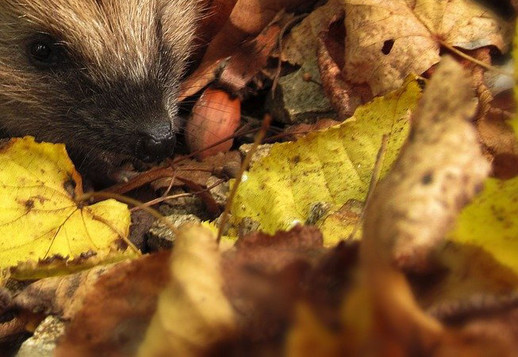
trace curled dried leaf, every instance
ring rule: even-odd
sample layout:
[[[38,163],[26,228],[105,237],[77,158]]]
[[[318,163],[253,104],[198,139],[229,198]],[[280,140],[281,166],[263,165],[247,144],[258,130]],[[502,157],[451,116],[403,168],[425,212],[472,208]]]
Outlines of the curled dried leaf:
[[[441,65],[429,84],[415,115],[415,125],[409,137],[406,149],[384,181],[379,185],[367,210],[364,228],[364,252],[368,261],[374,262],[375,256],[380,255],[387,261],[394,259],[400,267],[420,270],[426,268],[429,254],[444,237],[453,224],[462,207],[476,194],[489,171],[489,165],[482,156],[475,130],[469,120],[475,113],[475,104],[469,80],[459,64],[450,58],[444,58]]]
[[[216,239],[212,232],[200,226],[188,226],[178,234],[170,264],[171,282],[159,296],[158,308],[147,331],[145,340],[139,350],[139,356],[197,356],[201,355],[223,338],[231,336],[235,328],[233,311],[229,302],[223,293],[223,279],[221,274],[219,249],[216,243]]]

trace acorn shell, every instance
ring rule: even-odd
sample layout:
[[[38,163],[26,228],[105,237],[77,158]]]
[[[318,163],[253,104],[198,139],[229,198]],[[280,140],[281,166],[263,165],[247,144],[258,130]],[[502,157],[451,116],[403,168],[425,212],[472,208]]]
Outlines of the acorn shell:
[[[207,88],[193,108],[191,117],[189,119],[186,126],[186,142],[190,151],[195,152],[199,151],[196,157],[200,159],[222,152],[226,152],[231,148],[233,141],[231,137],[239,126],[241,115],[241,101],[237,98],[233,98],[226,92],[219,89]],[[230,139],[216,146],[209,148],[212,145],[226,138]]]

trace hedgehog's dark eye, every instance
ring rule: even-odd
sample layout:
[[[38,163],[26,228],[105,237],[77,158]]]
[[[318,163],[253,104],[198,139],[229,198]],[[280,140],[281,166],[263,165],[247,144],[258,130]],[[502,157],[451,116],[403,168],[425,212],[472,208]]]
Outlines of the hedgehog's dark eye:
[[[63,46],[50,36],[42,34],[39,34],[29,42],[28,49],[28,54],[30,62],[37,68],[44,69],[55,68],[64,62],[65,56]]]

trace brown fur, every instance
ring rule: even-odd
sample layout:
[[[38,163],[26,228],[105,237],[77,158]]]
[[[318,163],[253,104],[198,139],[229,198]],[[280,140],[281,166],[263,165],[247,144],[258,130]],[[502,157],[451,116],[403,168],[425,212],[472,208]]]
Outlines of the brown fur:
[[[0,128],[12,136],[33,135],[39,140],[62,142],[86,155],[97,156],[101,152],[110,152],[130,156],[135,155],[136,132],[165,116],[173,122],[177,112],[176,99],[179,84],[191,46],[197,15],[196,0],[0,0]],[[50,71],[37,68],[29,61],[28,47],[35,36],[50,35],[61,43],[66,53],[67,63]]]

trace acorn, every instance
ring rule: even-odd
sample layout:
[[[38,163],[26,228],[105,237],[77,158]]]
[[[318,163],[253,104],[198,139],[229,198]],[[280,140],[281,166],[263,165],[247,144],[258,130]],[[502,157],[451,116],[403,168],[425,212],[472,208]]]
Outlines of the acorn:
[[[186,126],[186,142],[188,147],[191,152],[198,152],[195,157],[202,159],[216,154],[220,152],[227,152],[233,144],[233,140],[232,136],[240,124],[241,112],[241,103],[238,97],[233,98],[226,92],[219,89],[207,88],[194,106],[190,117]],[[222,143],[212,147],[216,142],[229,138]]]

